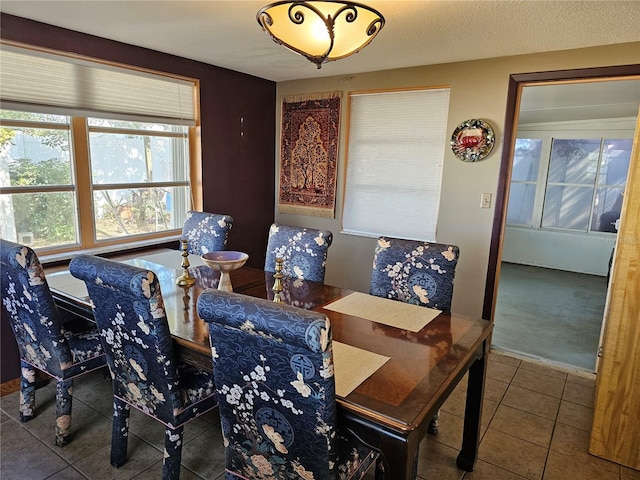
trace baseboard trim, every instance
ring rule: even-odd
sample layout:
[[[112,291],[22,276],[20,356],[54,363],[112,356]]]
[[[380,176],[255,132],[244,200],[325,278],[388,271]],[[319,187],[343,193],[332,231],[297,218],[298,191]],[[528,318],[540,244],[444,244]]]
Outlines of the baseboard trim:
[[[490,351],[498,355],[503,355],[553,368],[562,371],[588,377],[595,375],[595,371],[593,370],[567,364],[547,359],[508,348],[491,345]]]

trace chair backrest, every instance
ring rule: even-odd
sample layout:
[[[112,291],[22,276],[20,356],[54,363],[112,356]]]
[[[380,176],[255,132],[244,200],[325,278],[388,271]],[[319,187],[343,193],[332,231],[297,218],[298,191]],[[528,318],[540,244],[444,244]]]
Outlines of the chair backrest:
[[[327,253],[333,239],[333,234],[329,231],[282,225],[275,223],[269,229],[264,271],[275,272],[275,258],[280,258],[284,259],[282,272],[285,276],[318,282],[324,282]]]
[[[322,479],[333,478],[337,452],[335,387],[333,373],[331,329],[328,318],[322,314],[230,292],[208,289],[200,295],[197,304],[198,316],[209,323],[214,375],[226,448],[226,469],[247,478],[258,478],[260,472],[269,478],[307,478]]]
[[[451,308],[455,270],[459,257],[459,248],[454,245],[443,244],[384,237],[379,237],[376,245],[370,289],[370,294],[449,312]]]
[[[2,301],[8,313],[10,323],[15,335],[21,359],[62,379],[62,371],[73,365],[73,357],[64,333],[60,316],[51,293],[41,264],[36,254],[30,247],[0,239],[1,264],[0,268]]]
[[[188,252],[200,256],[208,252],[224,250],[226,246],[229,232],[233,224],[233,218],[228,215],[213,214],[205,212],[189,211],[183,226],[182,238],[188,240]]]
[[[175,417],[183,408],[183,402],[170,332],[165,313],[159,281],[152,271],[93,256],[81,255],[73,259],[70,264],[70,273],[85,282],[91,301],[94,315],[113,380],[114,395],[168,424],[173,424]]]

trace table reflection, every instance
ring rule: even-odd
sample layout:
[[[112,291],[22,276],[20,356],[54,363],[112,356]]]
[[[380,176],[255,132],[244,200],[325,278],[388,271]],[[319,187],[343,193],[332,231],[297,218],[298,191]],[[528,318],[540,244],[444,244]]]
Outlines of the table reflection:
[[[312,309],[322,305],[324,302],[323,294],[324,287],[323,283],[305,281],[300,279],[288,277],[282,277],[283,290],[280,294],[281,301],[292,306],[305,309]],[[266,298],[273,301],[274,297],[273,287],[275,280],[271,272],[264,272],[266,294]]]
[[[485,367],[484,355],[492,326],[489,322],[457,315],[440,314],[419,331],[414,332],[324,308],[328,304],[354,292],[320,283],[284,277],[281,301],[293,306],[322,312],[331,320],[334,341],[390,358],[384,364],[345,397],[338,399],[340,420],[373,444],[382,448],[389,462],[389,478],[408,480],[415,478],[414,464],[420,443],[432,416],[467,371],[469,375],[462,447],[458,460],[459,466],[470,471],[477,458]],[[204,265],[190,266],[189,271],[196,281],[192,287],[179,287],[175,282],[182,272],[177,251],[150,253],[145,259],[127,257],[119,260],[155,272],[160,283],[170,330],[175,341],[176,354],[184,361],[211,368],[211,355],[208,325],[197,316],[197,299],[204,289],[217,288],[220,274]],[[71,311],[92,317],[85,286],[67,272],[47,273],[57,302]],[[236,293],[273,300],[273,273],[246,267],[230,273]]]

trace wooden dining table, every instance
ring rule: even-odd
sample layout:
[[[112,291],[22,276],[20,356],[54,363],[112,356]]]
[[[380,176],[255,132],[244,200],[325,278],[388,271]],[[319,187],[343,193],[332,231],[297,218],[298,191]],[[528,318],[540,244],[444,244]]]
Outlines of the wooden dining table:
[[[345,395],[338,394],[338,421],[341,427],[348,427],[365,441],[380,449],[387,461],[388,478],[392,480],[416,479],[419,445],[425,436],[430,420],[468,371],[468,381],[462,443],[457,462],[459,469],[472,472],[477,459],[486,368],[485,358],[492,326],[489,321],[453,314],[440,313],[417,332],[331,309],[331,304],[354,293],[350,290],[314,282],[285,279],[283,283],[282,302],[323,313],[330,319],[334,341],[386,358],[384,363]],[[159,279],[167,318],[177,354],[181,360],[212,370],[208,325],[197,316],[196,306],[197,298],[205,288],[217,288],[219,273],[204,265],[198,256],[189,255],[190,267],[181,268],[182,258],[179,251],[165,249],[119,256],[113,259],[153,271]],[[91,320],[92,314],[86,288],[64,268],[44,269],[54,298],[59,307]],[[245,266],[230,273],[234,292],[255,297],[273,299],[274,274]],[[176,286],[176,280],[185,270],[196,280],[195,286],[185,287]],[[336,360],[335,369],[342,368]]]

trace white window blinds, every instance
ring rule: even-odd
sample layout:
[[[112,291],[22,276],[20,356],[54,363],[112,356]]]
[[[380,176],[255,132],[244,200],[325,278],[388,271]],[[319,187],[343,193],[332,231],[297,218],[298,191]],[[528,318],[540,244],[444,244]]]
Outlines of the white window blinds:
[[[91,116],[188,125],[194,125],[196,117],[196,94],[195,81],[187,79],[145,72],[78,58],[44,52],[3,44],[0,55],[0,98],[4,109],[61,113],[73,116]]]
[[[446,132],[449,98],[449,89],[442,88],[380,93],[355,93],[350,95],[350,119],[345,196],[343,212],[343,232],[368,236],[383,235],[416,240],[435,241],[439,205],[444,153],[447,142]]]

